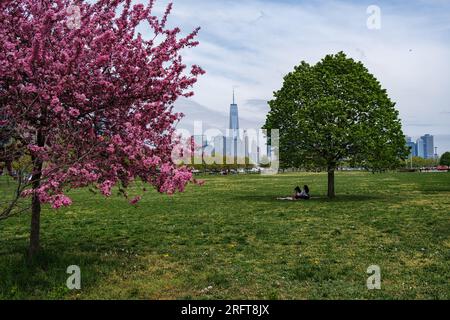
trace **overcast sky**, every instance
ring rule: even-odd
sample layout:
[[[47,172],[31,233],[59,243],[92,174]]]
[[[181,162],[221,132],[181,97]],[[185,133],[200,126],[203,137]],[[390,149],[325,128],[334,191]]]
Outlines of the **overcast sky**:
[[[185,126],[195,120],[201,120],[214,126],[225,127],[228,123],[228,113],[232,89],[234,85],[239,106],[241,126],[258,127],[263,124],[268,108],[266,102],[272,98],[272,93],[282,86],[282,77],[303,60],[313,64],[327,54],[343,51],[352,58],[362,61],[381,82],[399,109],[405,133],[414,137],[427,133],[435,135],[439,153],[450,149],[450,0],[364,1],[225,0],[174,0],[174,9],[169,21],[173,25],[178,25],[186,33],[198,26],[202,28],[198,38],[200,46],[185,52],[185,61],[189,64],[195,63],[201,65],[207,73],[201,78],[195,87],[195,96],[188,100],[180,100],[177,104],[177,109],[186,113]],[[367,29],[368,5],[378,5],[381,10],[381,30],[371,30]],[[168,1],[158,0],[157,7],[162,9]]]

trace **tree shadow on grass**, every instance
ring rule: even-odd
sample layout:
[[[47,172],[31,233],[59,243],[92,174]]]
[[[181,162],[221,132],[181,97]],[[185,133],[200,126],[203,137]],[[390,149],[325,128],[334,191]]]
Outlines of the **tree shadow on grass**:
[[[424,194],[436,194],[446,192],[450,192],[450,184],[448,185],[439,185],[435,184],[437,185],[429,185],[423,186],[419,188],[419,191]]]
[[[331,199],[324,195],[322,196],[313,196],[308,200],[295,200],[297,201],[282,200],[276,199],[284,196],[276,195],[247,195],[233,196],[233,199],[236,200],[256,202],[279,203],[301,203],[305,202],[330,203],[359,202],[378,201],[388,201],[393,200],[391,196],[378,194],[376,195],[366,195],[356,194],[354,195],[337,195],[335,198]]]
[[[0,300],[9,299],[67,299],[76,298],[76,293],[81,293],[90,287],[95,287],[97,283],[113,271],[120,267],[118,259],[100,259],[101,253],[89,251],[87,252],[78,252],[68,251],[62,252],[53,248],[42,249],[40,253],[30,262],[26,254],[26,249],[22,247],[22,250],[14,250],[0,255]],[[67,274],[67,268],[72,265],[79,266],[81,271],[81,290],[70,290],[66,284],[68,278],[71,274]]]
[[[315,197],[313,196],[311,200],[319,202],[326,202],[330,203],[335,202],[360,202],[379,201],[383,201],[390,200],[393,198],[387,195],[379,194],[368,195],[366,194],[345,194],[341,195],[337,194],[335,198],[331,199],[330,199],[326,196],[321,196]]]

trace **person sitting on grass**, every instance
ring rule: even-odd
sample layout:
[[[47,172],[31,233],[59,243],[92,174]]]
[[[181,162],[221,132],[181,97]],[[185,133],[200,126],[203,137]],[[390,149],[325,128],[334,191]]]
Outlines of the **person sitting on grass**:
[[[309,194],[310,192],[309,187],[306,185],[304,185],[303,191],[301,191],[299,198],[299,199],[308,200],[310,199],[310,194]]]
[[[293,200],[297,200],[301,199],[302,193],[302,191],[300,187],[298,186],[294,189],[294,193],[292,197]]]
[[[304,190],[300,190],[302,189],[298,186],[294,189],[294,193],[291,197],[279,198],[276,199],[280,200],[292,200],[294,201],[303,199],[304,200],[309,200],[310,198],[309,191],[309,187],[306,185],[304,185]]]

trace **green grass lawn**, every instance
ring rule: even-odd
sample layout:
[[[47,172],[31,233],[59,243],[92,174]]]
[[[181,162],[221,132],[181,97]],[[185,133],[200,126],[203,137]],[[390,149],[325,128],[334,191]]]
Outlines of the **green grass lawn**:
[[[45,206],[42,218],[42,238],[43,252],[33,265],[26,264],[25,253],[28,242],[29,218],[26,214],[0,222],[0,299],[110,299],[380,299],[450,299],[450,173],[392,173],[388,174],[338,173],[336,178],[337,198],[331,202],[325,198],[326,174],[299,173],[264,177],[260,175],[207,177],[205,186],[190,186],[185,193],[169,196],[148,192],[136,208],[120,197],[105,199],[86,190],[71,191],[74,205],[56,212]],[[277,201],[276,197],[290,195],[294,186],[309,184],[315,199],[305,202]],[[82,291],[69,291],[66,287],[66,268],[70,265],[80,265],[82,276]],[[382,290],[368,290],[366,286],[366,269],[373,264],[381,266]]]

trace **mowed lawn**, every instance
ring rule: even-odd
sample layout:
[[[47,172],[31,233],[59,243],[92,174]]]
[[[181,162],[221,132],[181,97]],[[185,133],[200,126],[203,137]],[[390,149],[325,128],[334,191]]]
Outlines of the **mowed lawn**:
[[[56,211],[44,207],[42,219],[42,244],[45,250],[33,265],[26,264],[25,253],[28,242],[29,216],[25,215],[0,222],[0,299],[245,299],[450,299],[450,173],[397,173],[375,174],[356,172],[342,172],[336,176],[337,199],[330,201],[326,200],[326,175],[311,173],[284,174],[273,176],[246,175],[236,176],[207,176],[205,186],[189,186],[185,193],[167,196],[149,190],[137,207],[129,205],[127,201],[117,196],[107,199],[86,190],[77,190],[70,193],[75,203],[71,207]],[[277,201],[276,197],[290,195],[294,186],[306,184],[310,186],[314,199],[301,202]],[[69,291],[66,287],[68,265],[77,265],[81,267],[82,290]],[[368,290],[366,269],[371,265],[380,265],[382,280],[382,290]],[[2,187],[8,186],[3,179]]]

